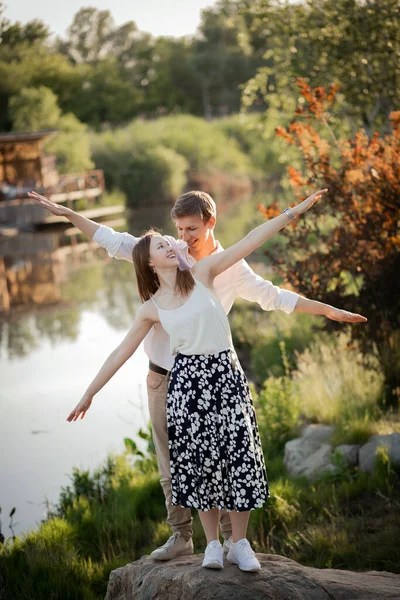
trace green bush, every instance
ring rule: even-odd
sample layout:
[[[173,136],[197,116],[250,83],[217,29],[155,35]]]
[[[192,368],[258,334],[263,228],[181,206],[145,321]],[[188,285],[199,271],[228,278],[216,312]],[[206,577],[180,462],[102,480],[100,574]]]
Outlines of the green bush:
[[[266,129],[262,115],[258,114],[238,114],[223,118],[214,120],[214,126],[221,131],[230,139],[236,140],[242,151],[248,156],[254,172],[270,181],[279,181],[286,171],[284,166],[279,159],[279,148],[275,138],[274,129]]]
[[[257,414],[258,424],[265,454],[268,459],[272,459],[282,454],[286,442],[297,435],[300,413],[300,407],[295,386],[291,378],[287,374],[279,378],[271,377],[266,379],[260,392],[257,394],[253,392]],[[281,348],[287,370],[288,368],[287,361],[282,342]]]
[[[229,139],[216,127],[200,118],[186,115],[159,118],[148,122],[138,118],[126,127],[91,135],[91,146],[96,166],[104,170],[107,189],[118,188],[126,194],[129,205],[134,207],[143,206],[151,202],[167,202],[177,198],[187,184],[190,173],[202,174],[219,172],[230,173],[238,176],[250,173],[252,169],[248,159],[234,139]]]
[[[237,175],[249,173],[251,166],[247,156],[242,152],[236,140],[230,139],[212,122],[208,122],[201,118],[189,115],[166,116],[153,121],[135,120],[126,129],[127,134],[133,139],[147,140],[154,144],[158,143],[170,148],[187,159],[189,170],[206,171],[211,167],[221,171]]]
[[[282,341],[288,363],[288,367],[290,372],[296,367],[297,355],[308,347],[322,324],[318,317],[304,313],[299,313],[288,315],[278,310],[265,312],[257,306],[240,303],[236,303],[230,315],[230,320],[234,345],[248,355],[250,362],[250,369],[257,382],[261,385],[266,377],[282,377],[285,373],[285,366],[282,351]]]
[[[93,152],[96,166],[103,169],[108,189],[119,188],[126,196],[128,206],[135,207],[146,206],[150,203],[158,204],[168,202],[179,196],[185,184],[188,165],[184,157],[174,151],[159,144],[136,139],[128,140],[125,132],[116,132],[112,135],[109,131],[93,141]]]

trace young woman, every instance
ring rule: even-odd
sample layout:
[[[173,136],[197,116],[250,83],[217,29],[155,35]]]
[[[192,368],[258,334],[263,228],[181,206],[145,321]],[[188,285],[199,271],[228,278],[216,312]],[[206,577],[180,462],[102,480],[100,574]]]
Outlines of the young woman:
[[[197,508],[208,541],[202,566],[210,568],[223,568],[223,550],[218,538],[219,509],[225,508],[230,511],[233,539],[227,558],[243,570],[255,571],[261,568],[246,538],[247,527],[250,510],[262,506],[269,496],[267,476],[253,404],[246,380],[233,348],[228,320],[213,288],[213,281],[216,276],[249,254],[287,224],[289,219],[304,213],[326,190],[314,194],[294,208],[255,228],[243,239],[226,250],[199,260],[191,269],[180,270],[178,256],[166,238],[152,230],[142,237],[133,250],[133,257],[140,293],[143,303],[127,336],[108,358],[67,420],[71,422],[84,417],[96,393],[100,390],[135,351],[153,325],[159,322],[170,337],[171,352],[176,357],[170,375],[167,400],[167,419],[170,455],[172,502],[176,505]],[[360,315],[349,313],[348,321],[367,321]]]

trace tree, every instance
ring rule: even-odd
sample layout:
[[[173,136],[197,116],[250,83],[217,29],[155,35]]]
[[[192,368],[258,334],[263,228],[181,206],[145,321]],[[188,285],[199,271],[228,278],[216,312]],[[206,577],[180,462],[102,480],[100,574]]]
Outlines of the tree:
[[[89,138],[86,125],[82,123],[71,113],[63,115],[58,105],[56,95],[49,89],[43,86],[38,88],[26,88],[18,95],[11,97],[10,102],[10,113],[12,120],[13,130],[26,132],[53,129],[59,130],[58,135],[47,142],[45,147],[46,151],[56,155],[58,172],[63,173],[86,170],[95,166],[91,160]]]
[[[109,10],[99,10],[94,7],[89,7],[85,8],[81,8],[74,16],[73,22],[68,29],[68,36],[66,41],[58,40],[58,50],[67,55],[70,60],[76,63],[95,63],[103,59],[108,55],[111,46],[110,39],[115,27],[115,22]]]
[[[328,86],[332,83],[340,84],[345,100],[342,106],[342,115],[349,118],[355,131],[361,124],[370,135],[375,129],[382,128],[390,129],[388,116],[400,103],[400,37],[399,32],[400,6],[398,0],[383,0],[376,2],[369,0],[310,0],[300,3],[285,3],[267,0],[256,0],[251,7],[243,10],[251,20],[252,39],[258,46],[264,37],[264,64],[247,84],[243,97],[243,103],[248,108],[261,99],[267,106],[274,105],[290,113],[295,106],[296,78],[303,77],[312,86]]]
[[[277,248],[267,253],[273,264],[277,266],[284,279],[305,295],[367,316],[368,322],[359,327],[351,327],[352,338],[359,338],[365,352],[375,347],[379,353],[386,380],[386,400],[390,405],[398,402],[400,387],[400,242],[398,214],[400,202],[400,111],[390,113],[392,131],[383,136],[375,132],[370,140],[362,128],[350,139],[336,139],[329,122],[338,88],[332,86],[328,91],[321,87],[313,89],[302,79],[298,79],[298,86],[304,103],[296,109],[295,117],[287,128],[278,127],[276,133],[288,143],[299,150],[302,158],[302,172],[290,166],[288,170],[291,183],[300,200],[316,187],[327,187],[329,191],[320,204],[316,205],[306,218],[295,222],[289,229],[291,251]],[[259,208],[268,219],[280,212],[278,204]],[[338,325],[328,320],[326,326],[332,330]],[[316,126],[324,127],[326,135],[317,132]]]
[[[244,84],[260,64],[260,58],[254,55],[249,32],[246,22],[239,9],[241,3],[231,0],[219,0],[215,6],[203,10],[198,33],[193,42],[193,56],[192,60],[202,87],[203,114],[207,118],[217,115],[225,115],[240,110],[240,84]]]
[[[37,88],[26,88],[21,91],[19,95],[13,96],[10,100],[10,113],[13,124],[13,130],[26,132],[31,131],[36,131],[56,128],[61,116],[60,108],[58,107],[56,95],[49,89],[45,87]]]

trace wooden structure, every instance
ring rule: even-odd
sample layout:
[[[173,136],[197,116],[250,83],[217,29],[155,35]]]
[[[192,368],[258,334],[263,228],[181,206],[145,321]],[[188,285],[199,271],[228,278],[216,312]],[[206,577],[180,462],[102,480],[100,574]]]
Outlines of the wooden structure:
[[[55,156],[43,156],[43,144],[58,132],[52,130],[47,131],[24,133],[0,133],[0,182],[11,187],[22,187],[26,186],[35,187],[43,186],[44,187],[55,184],[57,180],[57,172],[55,166]]]
[[[51,304],[60,301],[59,284],[67,264],[93,259],[97,252],[102,250],[91,242],[82,242],[80,231],[68,223],[64,217],[50,215],[48,211],[27,196],[28,191],[35,190],[58,203],[64,203],[86,217],[117,227],[124,226],[125,205],[102,206],[101,197],[104,191],[104,178],[102,170],[93,170],[79,173],[59,174],[56,167],[56,157],[44,155],[44,143],[58,132],[51,131],[29,133],[0,133],[0,315],[11,311],[13,307]]]
[[[124,206],[112,207],[94,207],[95,200],[100,197],[104,191],[104,178],[102,170],[94,170],[78,173],[60,175],[57,171],[55,156],[44,155],[44,144],[58,132],[51,130],[29,133],[0,133],[0,232],[9,232],[13,227],[20,228],[58,222],[65,222],[64,218],[48,218],[48,212],[32,200],[27,197],[27,193],[33,189],[43,194],[52,200],[59,203],[65,203],[71,208],[75,208],[75,201],[85,201],[80,203],[79,208],[91,209],[91,218],[103,217],[104,210],[106,215],[120,213],[124,210]]]

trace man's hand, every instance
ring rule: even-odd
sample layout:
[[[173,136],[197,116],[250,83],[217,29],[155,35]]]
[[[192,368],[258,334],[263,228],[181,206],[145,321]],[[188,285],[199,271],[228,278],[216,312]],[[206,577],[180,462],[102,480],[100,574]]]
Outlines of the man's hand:
[[[67,421],[71,422],[72,421],[76,421],[82,414],[81,419],[83,419],[87,411],[90,407],[93,399],[93,397],[88,396],[84,395],[83,397],[67,418]]]
[[[38,192],[32,191],[34,192],[28,192],[28,196],[34,200],[39,204],[48,210],[54,215],[59,216],[63,216],[68,217],[70,210],[66,207],[59,204],[51,201],[44,196],[37,193]]]
[[[326,317],[332,320],[342,322],[365,322],[369,319],[359,314],[350,312],[342,309],[338,309],[332,306],[328,306],[325,313]]]

